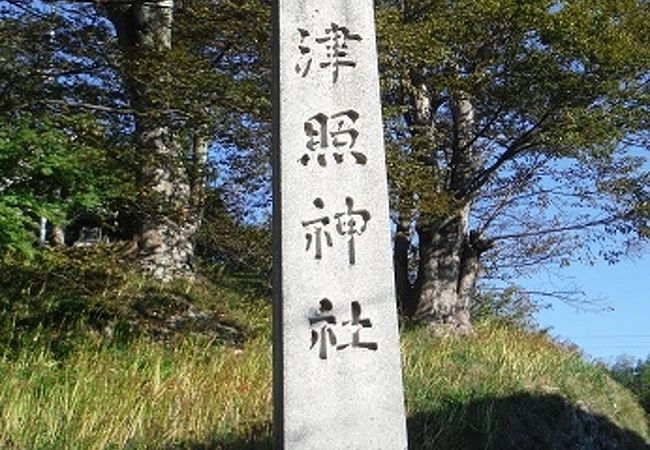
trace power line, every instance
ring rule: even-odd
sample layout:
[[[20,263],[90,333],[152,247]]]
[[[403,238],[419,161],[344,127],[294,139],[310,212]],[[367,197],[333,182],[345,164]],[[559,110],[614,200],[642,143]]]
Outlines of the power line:
[[[621,349],[626,350],[630,349],[641,350],[646,350],[650,351],[650,346],[598,346],[596,347],[589,347],[588,349],[584,349],[582,350],[589,351],[595,349],[600,349],[598,350],[607,349]]]
[[[572,336],[568,336],[563,338],[570,339],[599,339],[622,338],[650,338],[650,334],[613,334],[609,335],[594,335]]]

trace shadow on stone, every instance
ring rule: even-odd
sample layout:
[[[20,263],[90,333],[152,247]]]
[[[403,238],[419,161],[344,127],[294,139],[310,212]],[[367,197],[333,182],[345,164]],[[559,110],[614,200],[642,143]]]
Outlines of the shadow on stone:
[[[534,395],[523,393],[502,398],[485,398],[472,401],[468,404],[451,406],[446,409],[413,415],[408,419],[409,449],[482,450],[649,450],[648,441],[634,432],[620,428],[605,417],[592,413],[585,406],[571,404],[559,395]]]

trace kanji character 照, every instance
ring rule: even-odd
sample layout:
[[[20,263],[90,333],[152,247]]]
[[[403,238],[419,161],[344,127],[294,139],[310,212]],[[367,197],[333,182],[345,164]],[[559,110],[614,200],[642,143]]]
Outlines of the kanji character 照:
[[[362,153],[358,151],[352,150],[356,142],[360,132],[352,126],[359,118],[359,113],[350,109],[335,114],[330,117],[322,113],[319,113],[310,118],[304,124],[304,130],[307,137],[309,138],[306,144],[307,149],[316,154],[316,160],[321,167],[327,166],[327,152],[330,151],[334,160],[337,164],[341,164],[344,159],[344,155],[343,151],[349,151],[354,158],[357,164],[365,165],[367,161],[367,157]],[[309,153],[305,153],[299,161],[306,166],[312,158]]]

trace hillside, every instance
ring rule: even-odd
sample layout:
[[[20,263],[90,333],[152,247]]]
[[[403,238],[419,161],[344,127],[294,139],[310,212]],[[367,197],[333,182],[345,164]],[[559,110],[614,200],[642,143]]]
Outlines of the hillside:
[[[60,266],[48,266],[48,277],[60,285],[39,285],[39,266],[11,266],[5,263],[0,272],[4,312],[10,295],[19,296],[22,303],[49,302],[58,313],[53,296],[64,297],[86,315],[85,323],[66,328],[49,323],[26,331],[26,322],[3,323],[4,356],[0,358],[0,448],[4,450],[154,449],[158,450],[271,448],[271,371],[270,308],[264,290],[244,279],[212,273],[211,280],[219,280],[219,287],[207,279],[164,287],[124,275],[120,283],[94,284],[95,291],[75,290],[74,283],[61,287]],[[402,329],[402,341],[410,449],[650,449],[650,432],[646,415],[632,394],[611,380],[604,369],[585,363],[575,351],[554,344],[545,336],[483,322],[472,337],[461,338],[434,338],[421,329]],[[119,314],[145,326],[148,332],[136,334],[120,330]],[[32,280],[32,290],[14,290],[24,275]],[[107,266],[96,267],[87,259],[83,266],[96,269],[94,279],[107,281],[100,276]],[[83,279],[73,264],[66,266],[68,279]],[[76,303],[89,300],[84,295],[97,299],[92,309],[85,309]],[[103,328],[89,326],[104,317]],[[6,334],[13,328],[13,339]],[[187,317],[200,318],[189,323]],[[113,321],[106,319],[112,310]]]

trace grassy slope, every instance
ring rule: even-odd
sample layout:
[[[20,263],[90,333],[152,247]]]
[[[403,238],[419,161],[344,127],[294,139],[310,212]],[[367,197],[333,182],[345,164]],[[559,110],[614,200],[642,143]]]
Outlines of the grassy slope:
[[[41,345],[0,359],[0,449],[159,449],[270,448],[271,412],[271,353],[268,307],[223,288],[221,297],[251,336],[243,345],[214,343],[196,335],[166,345],[142,338],[127,343],[106,345],[99,337],[86,339],[63,358],[54,356]],[[626,449],[645,448],[650,441],[647,418],[631,394],[613,382],[602,370],[587,364],[569,350],[559,348],[544,337],[486,324],[478,326],[476,335],[466,339],[432,338],[421,330],[404,330],[402,341],[411,448],[454,449],[507,449],[600,448],[581,443],[596,433],[608,439],[627,439]]]

